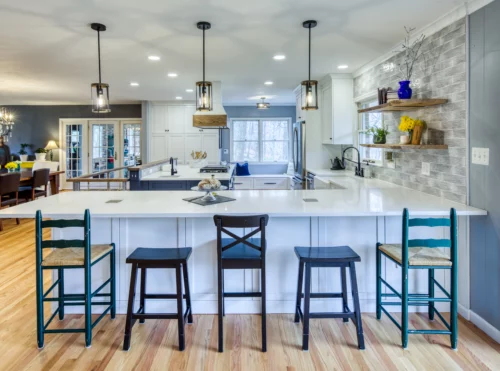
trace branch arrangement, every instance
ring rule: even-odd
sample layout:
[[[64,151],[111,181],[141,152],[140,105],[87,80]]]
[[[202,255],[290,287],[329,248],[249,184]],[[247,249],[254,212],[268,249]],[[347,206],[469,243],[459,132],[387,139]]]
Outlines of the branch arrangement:
[[[412,43],[410,43],[411,35],[415,28],[410,28],[405,26],[406,37],[403,42],[401,51],[405,53],[404,56],[403,61],[398,65],[400,74],[400,78],[407,81],[411,80],[412,75],[414,70],[415,64],[422,55],[421,49],[423,42],[425,38],[425,35],[421,35]]]

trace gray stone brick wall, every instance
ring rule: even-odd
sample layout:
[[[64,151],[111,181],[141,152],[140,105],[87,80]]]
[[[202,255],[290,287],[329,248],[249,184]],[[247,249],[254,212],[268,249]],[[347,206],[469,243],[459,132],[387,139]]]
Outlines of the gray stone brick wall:
[[[431,35],[427,35],[422,47],[423,55],[412,78],[413,96],[417,98],[446,98],[450,101],[444,105],[399,113],[384,113],[384,122],[389,129],[388,143],[397,143],[401,134],[398,129],[400,117],[406,115],[425,120],[427,127],[421,143],[432,144],[448,144],[449,150],[396,150],[392,153],[396,161],[395,170],[385,167],[373,167],[374,177],[407,187],[462,203],[466,203],[466,169],[467,165],[466,132],[466,32],[465,19],[462,19]],[[354,83],[354,96],[358,97],[384,87],[390,87],[395,90],[399,88],[397,66],[403,55],[399,53],[390,59],[355,78]],[[421,175],[422,162],[430,163],[430,176]]]

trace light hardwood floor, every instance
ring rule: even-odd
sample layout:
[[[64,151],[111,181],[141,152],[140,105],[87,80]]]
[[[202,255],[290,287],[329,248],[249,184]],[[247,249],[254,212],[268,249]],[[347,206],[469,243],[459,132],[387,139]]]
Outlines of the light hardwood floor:
[[[358,351],[353,323],[345,324],[340,320],[311,320],[310,352],[301,351],[301,327],[293,323],[293,315],[268,315],[268,353],[260,353],[260,315],[228,315],[225,320],[225,353],[217,353],[217,317],[212,315],[195,315],[194,324],[187,327],[186,352],[177,351],[177,323],[173,320],[152,320],[143,325],[136,324],[133,330],[132,345],[129,352],[121,351],[125,318],[120,314],[113,322],[107,317],[94,329],[92,348],[84,348],[84,334],[48,334],[44,350],[37,350],[36,337],[34,222],[25,220],[18,227],[13,220],[6,220],[4,232],[0,232],[0,370],[177,370],[324,370],[347,369],[399,370],[500,369],[500,346],[472,324],[460,319],[459,349],[455,352],[450,349],[448,336],[433,336],[411,335],[408,350],[400,348],[400,334],[386,316],[378,322],[373,314],[363,314],[366,350]],[[64,321],[53,320],[54,325],[65,327],[83,327],[83,317],[79,315],[67,315]],[[437,322],[429,322],[424,314],[413,314],[411,318],[411,327],[432,328],[439,326]]]

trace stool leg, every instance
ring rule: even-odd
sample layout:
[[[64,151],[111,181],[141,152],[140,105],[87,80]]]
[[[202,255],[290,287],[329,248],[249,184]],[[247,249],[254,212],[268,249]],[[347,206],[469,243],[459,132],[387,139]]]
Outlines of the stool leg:
[[[355,265],[354,261],[349,263],[350,268],[351,286],[352,293],[355,310],[355,322],[357,331],[358,345],[358,349],[365,349],[364,338],[362,324],[361,313],[359,301],[356,272]]]
[[[343,311],[345,313],[349,312],[348,307],[347,291],[346,276],[346,267],[342,266],[340,269],[341,277],[342,295]],[[347,318],[343,318],[343,322],[347,322],[350,320]]]
[[[145,314],[145,305],[146,285],[146,281],[147,269],[145,268],[141,268],[141,276],[140,297],[140,306],[139,313]],[[141,319],[140,318],[139,323],[145,323],[145,319]]]
[[[188,312],[188,324],[192,324],[193,322],[192,310],[191,303],[190,290],[188,274],[187,261],[181,266],[183,267],[184,287],[186,294],[185,293],[186,301],[186,305]]]
[[[434,298],[434,281],[433,283],[434,277],[434,269],[428,269],[428,292],[429,298]],[[428,316],[430,320],[434,320],[434,302],[430,301],[428,307]]]
[[[224,285],[225,279],[224,270],[222,270],[222,291],[224,292],[225,290]],[[222,316],[225,317],[225,301],[223,296],[222,305]]]
[[[297,295],[296,299],[295,316],[294,320],[295,324],[300,322],[300,317],[299,313],[301,306],[302,291],[303,285],[304,264],[299,258],[298,284],[297,285]]]
[[[381,318],[382,306],[381,301],[382,303],[382,293],[381,270],[381,261],[382,255],[380,250],[379,249],[380,243],[377,243],[376,246],[376,317],[379,321]]]
[[[451,271],[452,280],[451,285],[451,296],[450,321],[450,325],[452,334],[450,338],[451,342],[451,348],[456,350],[458,345],[458,274],[457,259],[454,259]]]
[[[64,271],[61,267],[58,270],[58,277],[59,281],[58,286],[59,308],[59,319],[62,320],[64,319]]]
[[[84,292],[85,300],[85,342],[87,348],[91,347],[92,335],[92,305],[91,303],[92,299],[91,276],[91,265],[87,264],[84,269],[85,281],[85,294]]]
[[[112,244],[113,248],[110,255],[110,266],[111,280],[110,287],[111,303],[111,307],[110,314],[112,320],[116,317],[116,252],[114,243]]]
[[[262,330],[262,352],[267,352],[267,342],[266,319],[266,276],[265,257],[262,261],[261,274],[261,298],[262,314],[261,318]]]
[[[179,349],[182,352],[185,348],[185,340],[183,312],[183,291],[182,286],[181,267],[179,263],[176,268],[176,275],[177,297],[177,305],[178,327]]]
[[[41,257],[39,262],[38,255],[37,253],[36,279],[36,290],[37,312],[37,344],[39,349],[42,349],[44,346],[44,320],[43,291],[43,271],[41,265]]]
[[[403,261],[402,268],[402,298],[401,303],[402,307],[401,309],[402,313],[401,315],[402,321],[401,319],[402,342],[402,346],[404,349],[407,348],[408,342],[408,262]]]
[[[127,309],[125,329],[124,338],[123,350],[128,351],[130,347],[131,330],[133,325],[132,317],[133,311],[133,307],[135,295],[136,282],[137,274],[137,264],[132,264],[132,267],[130,283],[128,303]]]
[[[305,287],[304,302],[303,325],[303,350],[308,352],[309,338],[309,327],[310,305],[311,278],[311,263],[305,263]]]
[[[218,351],[223,353],[223,303],[224,299],[223,284],[223,274],[221,264],[219,261],[218,268]]]

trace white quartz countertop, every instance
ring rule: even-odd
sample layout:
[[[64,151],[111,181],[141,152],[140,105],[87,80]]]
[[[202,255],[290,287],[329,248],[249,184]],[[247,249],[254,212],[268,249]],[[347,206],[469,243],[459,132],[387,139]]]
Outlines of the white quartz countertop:
[[[486,211],[464,205],[431,195],[401,187],[395,188],[372,188],[309,190],[247,190],[218,192],[222,195],[235,198],[236,201],[207,206],[202,206],[184,201],[183,198],[193,197],[199,194],[192,191],[96,191],[66,192],[13,207],[0,210],[0,218],[33,218],[37,210],[41,210],[44,217],[59,218],[82,216],[85,209],[89,208],[94,218],[136,218],[181,217],[195,218],[200,217],[210,217],[217,213],[234,215],[255,214],[268,214],[272,217],[307,217],[400,216],[404,207],[409,208],[411,216],[428,216],[449,215],[450,208],[456,208],[458,215],[487,215]],[[112,200],[122,200],[118,203],[106,203]],[[306,203],[305,199],[312,199],[316,201]]]
[[[346,176],[353,175],[355,171],[351,170],[339,170],[321,169],[309,168],[305,171],[312,173],[316,176],[327,176],[331,177],[342,176]]]
[[[141,180],[146,181],[172,181],[179,180],[177,181],[190,180],[198,180],[200,181],[207,178],[210,178],[212,174],[219,180],[230,180],[235,165],[231,165],[229,171],[226,173],[200,173],[200,168],[192,168],[186,165],[179,165],[177,168],[177,174],[172,176],[169,168],[167,171],[167,166],[163,166],[165,170],[156,172],[142,177]]]

